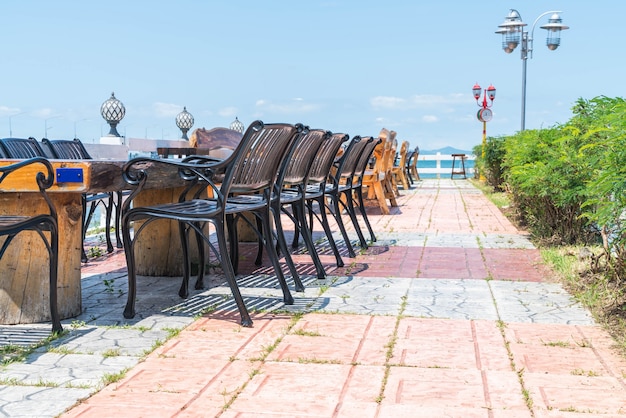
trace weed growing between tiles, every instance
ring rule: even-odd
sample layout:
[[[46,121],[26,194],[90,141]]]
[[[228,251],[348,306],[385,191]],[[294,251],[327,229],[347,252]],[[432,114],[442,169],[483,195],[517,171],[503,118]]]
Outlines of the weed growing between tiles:
[[[401,297],[402,301],[399,312],[396,318],[396,322],[394,328],[391,338],[387,345],[387,349],[385,363],[385,370],[379,394],[375,401],[380,405],[384,399],[384,395],[388,381],[389,376],[391,369],[391,360],[393,357],[393,351],[397,341],[398,337],[398,331],[401,319],[403,318],[403,315],[406,308],[408,298],[407,294]]]

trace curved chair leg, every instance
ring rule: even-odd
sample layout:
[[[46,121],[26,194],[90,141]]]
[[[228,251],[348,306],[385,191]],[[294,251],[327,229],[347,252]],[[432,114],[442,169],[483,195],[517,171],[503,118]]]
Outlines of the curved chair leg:
[[[343,267],[344,263],[341,256],[335,241],[332,235],[332,232],[329,225],[327,216],[326,212],[326,208],[322,197],[320,201],[317,201],[320,211],[321,223],[330,246],[336,259],[336,263],[337,267]],[[312,214],[312,206],[309,206],[309,210]],[[310,226],[312,229],[312,221]]]
[[[286,263],[292,276],[295,286],[295,290],[299,292],[304,292],[304,286],[300,278],[290,253],[287,246],[282,226],[282,222],[280,218],[281,213],[280,208],[275,207],[269,210],[273,213],[276,235],[277,246],[284,255]],[[267,241],[268,245],[273,245],[273,240]],[[277,259],[280,252],[276,251]]]
[[[372,242],[376,242],[376,237],[374,233],[369,220],[366,212],[364,203],[362,189],[358,187],[355,191],[357,198],[359,210],[368,230]]]
[[[347,192],[343,193],[346,203],[344,204],[347,212],[352,222],[362,248],[367,249],[368,247],[367,241],[366,241],[362,232],[359,224],[356,215],[352,193],[352,190],[348,190]]]
[[[117,197],[117,201],[114,205],[115,209],[115,224],[116,246],[118,248],[123,248],[120,232],[121,220],[121,208],[123,197],[123,193],[120,191],[116,191],[115,196]]]
[[[300,229],[308,251],[316,269],[317,277],[318,279],[322,280],[326,278],[326,273],[320,259],[312,239],[311,232],[306,223],[306,217],[304,211],[304,202],[299,202],[293,205],[293,212],[296,214],[295,217],[298,221],[298,225],[296,225],[296,230]]]
[[[124,249],[127,265],[128,287],[127,302],[124,311],[123,316],[128,319],[134,318],[135,314],[136,282],[136,271],[134,253],[134,239],[137,239],[138,231],[135,231],[135,236],[133,240],[131,240],[130,231],[130,220],[123,218],[122,219],[122,232]]]
[[[105,221],[105,237],[107,245],[107,252],[109,253],[113,252],[113,246],[112,241],[110,235],[110,230],[112,217],[112,213],[114,204],[113,195],[111,192],[109,195],[108,202],[105,207],[106,208]]]
[[[270,217],[269,208],[264,208],[262,212],[258,212],[261,218],[263,227],[262,235],[265,242],[265,247],[273,266],[283,294],[284,303],[287,305],[291,305],[295,302],[290,292],[283,273],[273,244],[271,227],[270,222]],[[271,237],[268,241],[267,237]]]
[[[264,246],[262,240],[259,239],[258,242],[257,256],[255,260],[255,264],[257,267],[262,265],[263,252],[263,248]],[[261,221],[258,217],[254,217],[256,218],[257,230],[260,231],[262,230],[262,225]]]
[[[51,313],[52,329],[52,333],[59,333],[63,331],[58,312],[57,283],[58,283],[58,229],[56,223],[49,222],[49,226],[51,233],[49,251],[50,268],[49,277],[49,300]]]
[[[190,263],[188,239],[188,228],[184,222],[179,222],[179,236],[180,238],[183,257],[183,277],[180,289],[179,290],[179,297],[186,299],[189,295],[189,290],[188,288],[190,272]]]
[[[218,243],[218,247],[220,252],[219,256],[223,270],[241,316],[241,325],[245,327],[252,327],[253,323],[250,317],[237,284],[226,241],[225,225],[218,221],[214,221]],[[234,237],[231,236],[231,242]]]
[[[334,216],[343,238],[346,245],[348,251],[349,257],[354,258],[356,257],[356,254],[349,238],[344,224],[342,218],[341,213],[341,209],[339,204],[340,196],[331,196],[332,210],[333,216]]]
[[[238,249],[238,245],[237,218],[232,215],[226,215],[226,228],[228,232],[230,252],[230,259],[234,274],[237,275],[238,273],[238,264],[239,260]]]
[[[87,213],[87,202],[86,195],[83,194],[81,198],[82,204],[82,217],[83,223],[81,232],[82,240],[82,247],[81,261],[85,264],[88,260],[85,249],[85,244],[86,234],[88,226],[88,221],[86,217]]]
[[[195,289],[198,290],[204,289],[204,283],[203,279],[205,274],[205,263],[206,265],[204,246],[204,242],[201,232],[195,231],[196,242],[198,251],[199,258],[198,273],[195,285]],[[203,225],[198,224],[197,227],[201,230],[203,227]]]

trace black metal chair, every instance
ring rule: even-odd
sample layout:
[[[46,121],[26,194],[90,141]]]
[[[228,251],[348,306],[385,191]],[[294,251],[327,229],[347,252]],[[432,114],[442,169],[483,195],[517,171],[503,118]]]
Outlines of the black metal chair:
[[[28,138],[4,138],[0,139],[0,146],[3,150],[7,158],[26,159],[36,157],[42,157],[47,158],[48,156],[35,138],[30,137]]]
[[[54,171],[52,166],[46,158],[37,156],[0,168],[0,188],[2,182],[13,173],[19,172],[23,168],[27,166],[37,164],[41,166],[41,171],[36,174],[36,181],[41,195],[48,207],[50,213],[44,213],[26,216],[17,214],[13,215],[0,215],[0,237],[6,237],[0,249],[0,259],[2,258],[13,239],[20,233],[26,231],[36,232],[42,239],[47,249],[49,258],[49,294],[50,312],[52,324],[52,330],[55,334],[63,330],[58,313],[57,300],[58,254],[58,233],[57,212],[52,202],[45,191],[54,184]],[[3,148],[3,152],[5,155],[7,150]],[[51,235],[48,239],[45,234]]]
[[[96,209],[99,205],[103,206],[105,210],[105,238],[107,246],[107,252],[113,252],[113,247],[110,232],[113,208],[116,207],[115,196],[120,203],[122,199],[122,191],[117,192],[87,193],[82,195],[83,209],[82,241],[83,243],[81,259],[82,263],[89,261],[84,246],[87,231]],[[50,140],[44,137],[41,142],[46,145],[54,159],[92,159],[92,158],[80,140],[76,138],[73,140]],[[115,221],[116,239],[117,248],[122,248],[121,239],[119,234],[120,214],[119,205],[117,205]]]
[[[352,176],[347,177],[343,185],[339,187],[339,192],[346,198],[339,200],[347,206],[347,210],[356,215],[354,207],[358,207],[360,214],[364,221],[369,233],[371,241],[375,242],[376,238],[367,215],[365,208],[363,196],[363,180],[370,160],[375,148],[381,141],[380,139],[364,138],[361,140],[367,140],[367,144],[364,146],[358,161],[355,166],[355,170]],[[356,219],[356,216],[350,216],[354,223],[354,227],[359,237],[362,247],[367,248],[367,244],[364,239],[364,236]]]
[[[325,193],[330,171],[333,164],[342,145],[349,139],[348,135],[341,133],[336,133],[326,137],[319,149],[317,154],[314,158],[307,177],[306,184],[306,191],[303,202],[307,213],[302,214],[303,218],[299,221],[303,224],[298,228],[294,228],[294,235],[292,243],[292,248],[297,248],[299,240],[300,230],[307,228],[312,234],[313,228],[313,219],[317,218],[323,229],[330,247],[335,257],[337,266],[341,268],[344,264],[339,251],[333,238],[332,233],[326,212],[325,199]],[[315,203],[317,203],[317,212],[314,207]]]
[[[137,158],[126,163],[123,170],[124,179],[134,190],[122,206],[122,232],[128,270],[128,298],[124,314],[127,319],[135,316],[136,276],[134,245],[144,229],[154,221],[164,219],[177,221],[179,225],[183,260],[183,281],[178,295],[187,297],[191,263],[188,248],[189,232],[195,231],[196,238],[206,244],[218,257],[240,313],[242,326],[251,326],[252,322],[237,284],[229,250],[236,252],[237,242],[232,243],[237,235],[236,226],[237,216],[245,212],[252,213],[261,220],[263,231],[255,231],[264,244],[272,263],[282,291],[284,304],[293,304],[293,299],[281,269],[272,238],[270,202],[278,169],[289,147],[302,131],[302,127],[286,124],[266,124],[258,120],[249,126],[238,146],[230,157],[217,163],[213,157],[192,156],[181,162],[163,159]],[[131,208],[131,204],[150,177],[150,165],[165,164],[178,171],[181,178],[187,185],[178,202],[148,206],[135,206]],[[200,244],[200,267],[195,288],[201,288],[204,271],[204,252]],[[205,229],[208,223],[214,227],[217,239],[217,245],[211,242]],[[208,188],[212,193],[212,197],[204,197]],[[219,186],[214,181],[218,176],[221,182]],[[230,246],[227,241],[227,235],[231,237]],[[135,232],[131,238],[133,223]],[[135,223],[143,220],[141,225]]]
[[[330,132],[319,129],[305,131],[295,142],[289,154],[284,159],[279,171],[272,200],[272,210],[276,231],[278,247],[285,257],[286,262],[295,281],[297,290],[304,290],[287,246],[282,224],[281,213],[285,214],[293,221],[295,229],[303,236],[307,250],[313,261],[318,279],[325,279],[326,273],[315,248],[310,231],[305,223],[304,200],[309,171],[318,152],[324,141],[331,136]],[[261,264],[262,245],[260,245],[256,262],[257,266]]]
[[[329,198],[331,211],[335,218],[347,248],[350,257],[357,257],[347,233],[341,214],[345,210],[353,224],[362,248],[368,248],[367,243],[359,227],[354,208],[352,198],[348,199],[344,202],[341,195],[345,196],[349,193],[352,193],[352,181],[355,174],[363,152],[367,145],[373,141],[373,137],[362,137],[358,136],[353,138],[342,157],[338,163],[335,172],[331,174],[331,187],[327,189],[325,195]]]
[[[413,183],[420,180],[419,174],[417,171],[417,164],[419,156],[419,146],[416,147],[407,158],[406,165],[406,174],[411,184],[415,184]]]

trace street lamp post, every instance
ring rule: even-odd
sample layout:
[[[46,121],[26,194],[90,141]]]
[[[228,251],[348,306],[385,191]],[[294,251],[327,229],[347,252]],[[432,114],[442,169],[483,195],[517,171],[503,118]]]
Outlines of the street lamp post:
[[[84,121],[88,121],[91,119],[87,118],[84,118],[86,119],[82,119],[74,121],[74,138],[77,138],[77,124],[80,122]]]
[[[44,120],[44,126],[45,124],[44,133],[44,138],[48,138],[48,130],[53,128],[50,126],[48,126],[48,120],[59,118],[62,116],[60,115],[56,115],[58,116],[53,116]]]
[[[492,113],[491,109],[496,93],[495,87],[491,84],[486,90],[485,88],[482,102],[479,100],[483,91],[482,87],[476,83],[472,89],[473,95],[477,104],[480,108],[477,114],[477,119],[483,123],[482,142],[482,160],[484,165],[486,150],[486,123],[492,119]],[[480,175],[480,180],[484,181],[485,177],[483,171],[485,170],[481,170]]]
[[[560,44],[560,32],[570,28],[562,24],[562,20],[559,15],[560,11],[548,11],[543,13],[536,18],[532,26],[530,33],[522,28],[528,25],[523,22],[520,14],[516,9],[511,9],[505,20],[506,21],[497,27],[501,28],[495,32],[501,34],[503,40],[502,45],[503,49],[506,53],[510,53],[521,43],[521,58],[523,62],[522,75],[522,94],[521,117],[521,131],[525,130],[526,87],[527,60],[532,57],[534,28],[539,20],[546,15],[551,14],[548,24],[541,26],[542,29],[546,29],[548,33],[546,44],[549,50],[556,50]]]
[[[8,117],[9,121],[9,137],[13,137],[12,130],[12,119],[13,117],[21,115],[27,113],[25,112],[19,112],[19,113],[11,115]]]

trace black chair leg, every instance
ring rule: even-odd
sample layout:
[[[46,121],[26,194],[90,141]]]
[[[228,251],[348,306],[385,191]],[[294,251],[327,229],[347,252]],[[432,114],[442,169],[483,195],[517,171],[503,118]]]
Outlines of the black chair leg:
[[[226,227],[228,232],[230,252],[230,260],[233,271],[236,276],[238,273],[238,266],[239,260],[238,249],[238,245],[237,218],[232,215],[226,215]]]
[[[355,191],[357,198],[359,210],[368,230],[372,242],[376,242],[376,237],[374,233],[369,220],[366,212],[364,203],[362,189],[358,187]]]
[[[289,269],[293,279],[296,291],[300,292],[304,292],[304,286],[297,271],[289,250],[288,250],[280,217],[281,212],[279,207],[274,207],[271,211],[274,217],[274,221],[276,233],[277,246],[284,255],[286,263]],[[270,240],[268,245],[273,245],[273,240]],[[277,259],[280,253],[276,250]]]
[[[205,266],[206,262],[205,260],[204,241],[202,238],[202,234],[196,229],[195,234],[197,247],[198,251],[199,261],[198,269],[198,273],[195,285],[195,289],[198,290],[204,289],[204,284],[203,280],[205,273]],[[203,227],[203,225],[197,223],[196,227],[201,230]]]
[[[356,257],[356,254],[349,238],[344,224],[342,218],[341,214],[341,210],[339,202],[340,196],[331,196],[330,199],[331,199],[332,209],[331,211],[336,221],[348,251],[349,257],[354,258]]]
[[[317,278],[322,280],[326,278],[326,273],[320,259],[312,239],[311,231],[306,224],[306,217],[304,211],[304,202],[299,202],[292,206],[295,214],[295,219],[297,220],[298,224],[295,229],[302,231],[302,235],[307,249],[316,269]]]
[[[265,208],[261,213],[258,213],[261,219],[263,227],[262,236],[260,239],[265,239],[265,248],[271,261],[281,288],[283,293],[283,297],[285,305],[291,305],[295,302],[290,292],[283,273],[271,238],[272,236],[272,232],[270,222],[270,217],[269,208]]]
[[[49,251],[50,268],[49,277],[49,298],[52,326],[52,333],[59,333],[63,331],[58,310],[58,298],[57,294],[58,272],[58,229],[56,223],[49,223],[49,227],[51,232]]]
[[[134,241],[131,240],[130,233],[130,221],[123,219],[122,220],[122,232],[124,249],[127,265],[128,288],[127,301],[123,314],[124,317],[128,319],[134,318],[135,314],[136,284],[136,271],[134,253]],[[135,231],[135,240],[139,231]]]
[[[82,217],[83,223],[81,232],[82,236],[82,244],[81,249],[82,247],[81,261],[85,264],[88,260],[85,248],[85,244],[86,234],[88,226],[88,221],[86,217],[87,215],[87,200],[85,195],[83,193],[82,198]]]
[[[218,242],[218,246],[220,253],[219,255],[222,267],[228,283],[241,316],[241,325],[245,327],[252,327],[253,323],[250,317],[239,289],[236,280],[235,275],[229,254],[226,239],[225,226],[220,222],[216,222],[215,225]],[[232,241],[234,237],[230,236],[230,240]]]
[[[359,224],[356,215],[352,193],[352,189],[342,194],[346,197],[345,198],[346,203],[344,205],[345,209],[349,216],[356,232],[360,243],[362,248],[366,249],[368,248],[368,244],[362,232]]]
[[[188,236],[188,228],[184,222],[179,222],[179,234],[180,238],[183,257],[183,277],[180,289],[179,290],[179,296],[184,299],[188,298],[189,294],[190,259],[189,255]]]
[[[105,231],[105,236],[107,247],[107,252],[112,253],[114,249],[113,246],[110,234],[111,233],[110,229],[111,227],[112,213],[114,204],[113,195],[112,193],[109,194],[108,203],[106,204],[105,225],[104,229]]]
[[[336,263],[337,267],[343,267],[344,263],[341,256],[335,241],[332,235],[326,212],[326,207],[322,197],[322,201],[317,201],[320,211],[321,223],[330,246],[336,259]],[[309,206],[310,213],[312,213],[312,206]],[[312,222],[311,220],[310,228],[312,228]]]
[[[122,242],[120,234],[121,220],[121,208],[123,196],[123,193],[120,191],[114,193],[117,198],[117,202],[114,203],[115,211],[115,224],[116,246],[118,248],[123,248]]]

